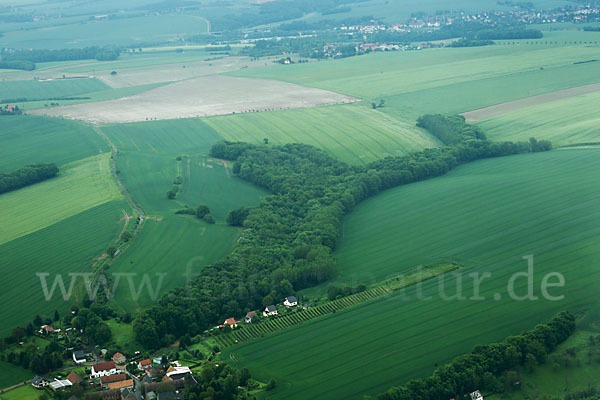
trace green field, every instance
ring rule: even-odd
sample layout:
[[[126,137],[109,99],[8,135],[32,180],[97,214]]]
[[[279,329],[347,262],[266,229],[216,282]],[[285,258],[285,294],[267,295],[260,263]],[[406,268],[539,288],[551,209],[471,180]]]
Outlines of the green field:
[[[47,278],[49,290],[52,286],[56,274],[62,274],[67,290],[70,280],[68,273],[91,272],[91,266],[96,260],[116,238],[122,228],[123,210],[129,210],[125,201],[110,201],[79,213],[47,227],[4,244],[0,245],[0,267],[4,277],[0,283],[0,303],[5,304],[19,304],[18,309],[6,310],[3,314],[4,323],[0,329],[0,335],[5,336],[16,326],[25,324],[33,319],[36,314],[49,315],[56,309],[63,311],[70,307],[70,302],[65,302],[57,286],[51,301],[46,301],[40,279],[35,273],[51,273]],[[78,278],[77,286],[81,284],[81,278]]]
[[[238,229],[225,225],[226,216],[231,211],[240,207],[257,205],[268,193],[234,176],[229,165],[207,157],[210,147],[223,138],[209,126],[197,119],[184,119],[105,126],[101,128],[120,150],[118,168],[121,178],[136,202],[151,218],[146,222],[139,236],[128,250],[116,259],[110,272],[126,272],[149,273],[153,287],[158,284],[156,273],[167,273],[160,288],[160,294],[186,283],[185,273],[197,273],[202,267],[213,263],[226,256],[232,248],[239,233]],[[152,303],[148,290],[144,289],[139,299],[134,299],[127,283],[119,286],[116,295],[116,306],[130,311]],[[192,216],[174,215],[175,211],[186,206],[195,207],[200,204],[207,204],[217,221],[217,225],[211,225]],[[168,200],[165,193],[173,187],[173,180],[179,175],[184,179],[176,200]],[[140,281],[136,279],[134,284],[139,287]],[[176,157],[182,155],[179,162]]]
[[[264,138],[269,138],[269,143],[280,144],[298,142],[309,144],[324,149],[333,156],[348,163],[355,164],[367,163],[391,155],[400,155],[425,148],[438,146],[439,142],[426,132],[414,126],[414,124],[397,120],[381,112],[362,105],[344,105],[338,106],[260,113],[254,113],[206,118],[206,123],[228,140],[262,143]]]
[[[420,265],[449,260],[465,266],[459,275],[453,273],[423,283],[423,293],[432,299],[418,300],[414,288],[281,331],[267,337],[228,348],[239,366],[247,366],[253,375],[265,381],[273,377],[280,383],[268,398],[362,398],[363,394],[375,394],[413,378],[427,376],[439,365],[481,343],[488,343],[530,328],[564,309],[574,311],[599,308],[596,286],[600,273],[596,268],[600,210],[596,199],[600,184],[598,173],[600,149],[576,149],[484,160],[463,166],[445,176],[387,191],[361,204],[347,218],[337,256],[340,282],[354,285],[360,282],[370,283],[406,273]],[[530,254],[535,256],[534,288],[538,301],[516,301],[507,296],[507,284],[514,273],[528,270],[523,256]],[[476,271],[492,273],[480,286],[480,294],[486,301],[446,299],[440,297],[438,285],[443,282],[448,297],[456,293],[457,276],[463,276],[462,292],[467,298],[474,296],[473,279],[466,274]],[[550,295],[566,295],[562,302],[542,299],[539,284],[546,273],[561,272],[567,281],[565,288],[550,288]],[[523,295],[528,283],[522,278],[515,283],[515,293]]]
[[[7,193],[0,196],[0,245],[53,224],[91,208],[121,197],[121,194],[110,173],[110,153],[105,153],[61,166],[58,177]]]
[[[21,387],[0,395],[2,400],[36,400],[43,392],[34,388],[29,384]],[[14,373],[12,370],[8,373]],[[0,368],[4,370],[1,365]],[[32,376],[27,377],[31,378]]]
[[[137,292],[141,286],[144,274],[148,274],[152,290],[158,289],[158,293],[162,294],[176,287],[184,285],[187,281],[186,274],[197,274],[202,267],[214,263],[227,255],[232,248],[239,233],[238,229],[223,225],[210,225],[192,216],[168,216],[162,220],[148,220],[139,235],[123,255],[117,258],[110,268],[110,273],[138,273],[131,279]],[[146,285],[137,300],[132,293],[129,282],[123,277],[116,292],[115,306],[124,310],[131,311],[137,310],[141,307],[150,306],[154,302]],[[190,279],[198,275],[189,275]],[[162,280],[159,274],[164,274]]]
[[[121,18],[97,21],[85,21],[63,25],[20,31],[4,32],[4,36],[0,40],[0,47],[56,49],[95,46],[120,45],[131,45],[137,43],[143,43],[173,40],[183,34],[196,34],[206,32],[207,27],[206,22],[203,18],[191,15],[171,14],[157,16],[153,15],[131,18]]]
[[[0,116],[0,145],[5,150],[0,158],[0,172],[7,172],[16,170],[28,164],[43,163],[54,163],[59,166],[108,151],[109,149],[105,142],[96,134],[90,126],[77,122],[54,118],[27,116]]]
[[[115,346],[123,352],[132,353],[139,350],[142,347],[136,342],[132,324],[127,324],[122,322],[118,322],[113,319],[107,321],[107,324],[110,328],[112,333],[113,341],[115,342]]]
[[[478,124],[487,132],[489,139],[497,141],[505,140],[516,141],[526,141],[530,137],[550,140],[554,146],[561,146],[582,143],[600,142],[600,130],[599,126],[600,118],[597,112],[600,96],[600,92],[590,93],[590,94],[573,97],[525,108],[485,120]]]
[[[0,82],[0,103],[4,103],[13,99],[26,99],[30,100],[47,99],[61,97],[81,97],[82,94],[109,89],[109,86],[97,79],[59,79],[47,81],[27,80],[4,81]],[[16,102],[20,105],[21,101]]]
[[[0,360],[0,371],[3,371],[0,375],[0,388],[2,388],[17,384],[32,378],[34,374],[30,371],[26,370],[22,368]],[[19,397],[22,393],[21,391],[17,392],[11,393],[11,395],[3,394],[0,395],[0,398],[9,400],[12,399],[21,399],[25,397]],[[34,389],[30,385],[26,385],[32,389]]]

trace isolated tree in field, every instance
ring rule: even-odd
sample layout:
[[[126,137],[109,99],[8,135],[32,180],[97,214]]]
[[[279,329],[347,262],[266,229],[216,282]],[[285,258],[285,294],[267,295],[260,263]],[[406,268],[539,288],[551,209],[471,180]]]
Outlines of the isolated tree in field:
[[[54,315],[53,321],[55,322],[59,320],[60,318],[60,316],[58,310],[55,310]]]
[[[266,386],[265,389],[265,390],[269,391],[273,389],[277,386],[277,383],[275,379],[273,377]]]
[[[117,72],[116,71],[112,71],[110,74],[113,76],[117,75]]]
[[[202,218],[206,223],[211,224],[215,224],[216,222],[215,218],[210,214],[207,214]]]
[[[268,138],[264,138],[264,140],[263,138],[264,144],[269,144],[269,139]]]

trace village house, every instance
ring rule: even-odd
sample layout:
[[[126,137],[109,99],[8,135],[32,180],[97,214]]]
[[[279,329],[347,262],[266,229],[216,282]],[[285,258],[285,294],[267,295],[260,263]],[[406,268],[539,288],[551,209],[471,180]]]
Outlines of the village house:
[[[86,358],[85,354],[83,350],[78,350],[74,352],[73,353],[73,359],[75,363],[79,364],[84,363],[86,362]]]
[[[60,329],[55,329],[48,325],[42,325],[39,331],[40,334],[50,334],[54,332],[60,332]]]
[[[127,389],[131,389],[134,387],[134,383],[133,379],[130,379],[121,381],[117,382],[114,382],[109,384],[109,389],[112,390],[117,389],[122,390]]]
[[[145,359],[138,362],[138,369],[143,370],[144,370],[153,363],[151,361],[150,359]]]
[[[166,376],[173,380],[177,380],[185,378],[191,375],[191,370],[187,367],[176,367],[170,366],[166,373]]]
[[[126,357],[122,354],[119,352],[118,352],[114,354],[112,358],[113,362],[117,365],[124,365],[126,362]]]
[[[71,372],[67,377],[66,379],[73,384],[80,383],[81,383],[83,379],[76,373],[75,372]]]
[[[101,384],[104,389],[109,388],[109,385],[116,382],[123,381],[127,379],[127,375],[123,374],[114,374],[116,375],[104,376],[100,378]]]
[[[277,309],[275,305],[271,305],[267,307],[266,307],[264,311],[263,312],[263,316],[267,316],[278,315],[278,313]]]
[[[235,318],[229,318],[224,321],[224,325],[227,325],[232,329],[236,327],[237,327],[238,323],[236,322]]]
[[[49,382],[48,379],[45,378],[40,376],[35,376],[32,380],[31,382],[32,386],[38,389],[42,389],[48,386]]]
[[[296,297],[294,296],[290,296],[286,298],[283,303],[286,307],[294,307],[298,305],[298,301]]]
[[[256,311],[251,311],[247,313],[245,317],[245,323],[248,324],[252,322],[252,318],[256,316],[257,315]]]
[[[112,361],[105,362],[93,365],[92,367],[90,376],[94,379],[99,378],[103,376],[113,375],[117,373],[117,370],[114,362]]]

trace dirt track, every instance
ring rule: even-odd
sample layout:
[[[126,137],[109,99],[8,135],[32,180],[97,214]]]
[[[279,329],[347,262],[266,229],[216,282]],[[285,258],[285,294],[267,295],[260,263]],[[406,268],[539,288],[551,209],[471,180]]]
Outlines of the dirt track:
[[[596,83],[552,92],[508,102],[467,112],[460,114],[465,117],[467,124],[484,120],[506,113],[528,107],[541,104],[598,91],[600,90],[600,83]]]

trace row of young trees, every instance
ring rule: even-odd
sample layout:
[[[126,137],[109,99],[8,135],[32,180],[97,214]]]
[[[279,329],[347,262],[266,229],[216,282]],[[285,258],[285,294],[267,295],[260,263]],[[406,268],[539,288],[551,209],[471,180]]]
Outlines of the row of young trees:
[[[567,312],[562,312],[545,324],[540,324],[533,329],[520,335],[508,337],[501,342],[488,345],[477,345],[471,353],[457,357],[449,364],[438,368],[432,376],[423,380],[419,379],[410,381],[404,386],[394,387],[377,396],[377,400],[446,400],[450,398],[459,398],[468,393],[478,390],[501,391],[503,384],[502,380],[511,379],[507,372],[519,366],[534,363],[545,363],[548,354],[571,335],[575,329],[575,317]]]
[[[528,143],[495,143],[478,139],[470,139],[450,147],[429,149],[401,157],[390,157],[361,167],[348,165],[334,159],[323,151],[304,144],[291,144],[279,146],[224,142],[214,145],[210,156],[233,161],[233,172],[241,178],[273,193],[258,206],[236,216],[235,223],[244,227],[244,231],[231,254],[223,260],[203,269],[200,276],[188,286],[175,289],[137,318],[134,328],[138,342],[149,348],[154,348],[187,334],[194,336],[222,319],[260,308],[268,298],[278,299],[293,293],[282,293],[313,286],[331,278],[335,271],[335,261],[332,254],[339,236],[342,216],[362,200],[385,189],[441,175],[460,164],[481,158],[501,156],[531,151]]]
[[[0,174],[0,194],[14,190],[46,180],[54,177],[58,174],[59,170],[56,165],[51,163],[52,164],[41,164],[29,165],[10,173]]]

